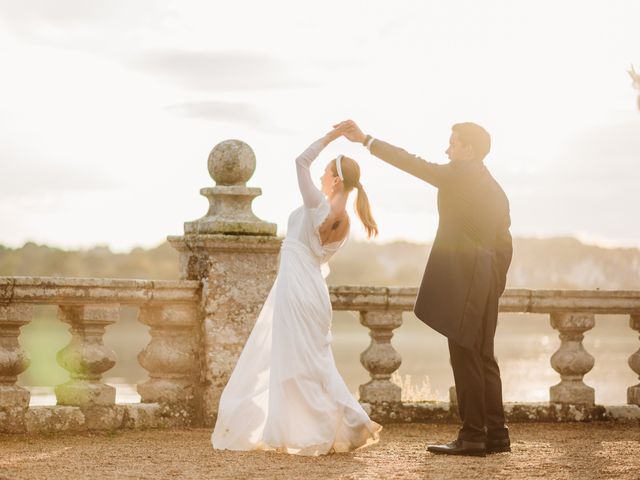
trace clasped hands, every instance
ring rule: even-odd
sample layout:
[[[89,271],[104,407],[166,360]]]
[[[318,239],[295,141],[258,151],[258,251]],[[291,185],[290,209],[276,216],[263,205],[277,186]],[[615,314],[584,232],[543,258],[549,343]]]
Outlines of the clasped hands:
[[[333,125],[333,129],[324,136],[328,143],[342,136],[343,136],[352,142],[363,143],[366,137],[366,136],[353,120],[346,120]]]

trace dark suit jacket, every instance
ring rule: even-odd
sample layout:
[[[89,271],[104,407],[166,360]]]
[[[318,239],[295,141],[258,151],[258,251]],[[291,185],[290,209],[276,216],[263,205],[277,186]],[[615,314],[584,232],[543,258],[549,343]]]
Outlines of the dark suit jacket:
[[[505,289],[507,272],[512,256],[512,240],[509,230],[510,225],[509,204],[505,193],[482,162],[472,162],[440,164],[430,163],[397,147],[376,139],[371,145],[371,153],[390,164],[425,181],[438,188],[439,225],[414,307],[415,314],[422,321],[455,342],[467,348],[474,348],[483,332],[482,323],[485,310],[497,312],[497,300]]]

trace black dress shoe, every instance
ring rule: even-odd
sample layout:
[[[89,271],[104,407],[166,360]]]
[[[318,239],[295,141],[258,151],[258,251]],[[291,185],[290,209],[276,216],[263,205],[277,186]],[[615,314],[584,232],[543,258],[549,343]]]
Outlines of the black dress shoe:
[[[508,437],[506,438],[493,439],[489,438],[487,439],[486,448],[486,453],[490,454],[494,453],[509,452],[511,451],[510,443],[510,439]]]
[[[439,454],[459,455],[476,456],[482,457],[486,456],[487,451],[485,442],[472,442],[460,439],[458,439],[453,442],[443,445],[429,445],[427,448],[428,451]]]

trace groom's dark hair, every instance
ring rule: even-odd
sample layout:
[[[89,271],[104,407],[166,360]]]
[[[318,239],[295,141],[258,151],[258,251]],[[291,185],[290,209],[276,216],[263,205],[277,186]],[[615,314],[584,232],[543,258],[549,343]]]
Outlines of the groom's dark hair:
[[[471,145],[476,155],[478,161],[483,160],[485,156],[489,153],[491,145],[491,138],[488,132],[484,128],[477,124],[470,122],[454,124],[451,131],[455,131],[464,146]]]

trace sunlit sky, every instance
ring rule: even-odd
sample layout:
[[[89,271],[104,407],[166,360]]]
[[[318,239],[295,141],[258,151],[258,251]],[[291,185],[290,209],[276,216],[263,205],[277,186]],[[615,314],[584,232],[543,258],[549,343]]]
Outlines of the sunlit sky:
[[[543,237],[572,235],[594,244],[640,246],[640,113],[627,71],[632,63],[640,67],[640,1],[321,1],[237,1],[229,2],[93,0],[0,0],[0,244],[16,247],[29,240],[66,248],[86,248],[100,243],[120,252],[135,246],[155,246],[168,235],[183,233],[182,223],[203,216],[208,206],[198,189],[214,185],[207,172],[207,158],[212,146],[230,137],[245,140],[257,154],[257,169],[248,186],[262,187],[263,195],[254,201],[254,210],[260,218],[277,223],[279,235],[284,235],[288,213],[299,205],[294,158],[339,119],[354,118],[363,130],[435,162],[444,163],[451,124],[462,121],[477,121],[492,133],[493,149],[485,161],[510,197],[513,235]],[[434,189],[370,156],[365,149],[341,139],[325,149],[312,169],[317,181],[326,162],[341,152],[359,160],[382,242],[403,239],[420,242],[432,240],[438,224]],[[364,238],[364,232],[355,220],[351,238]]]

